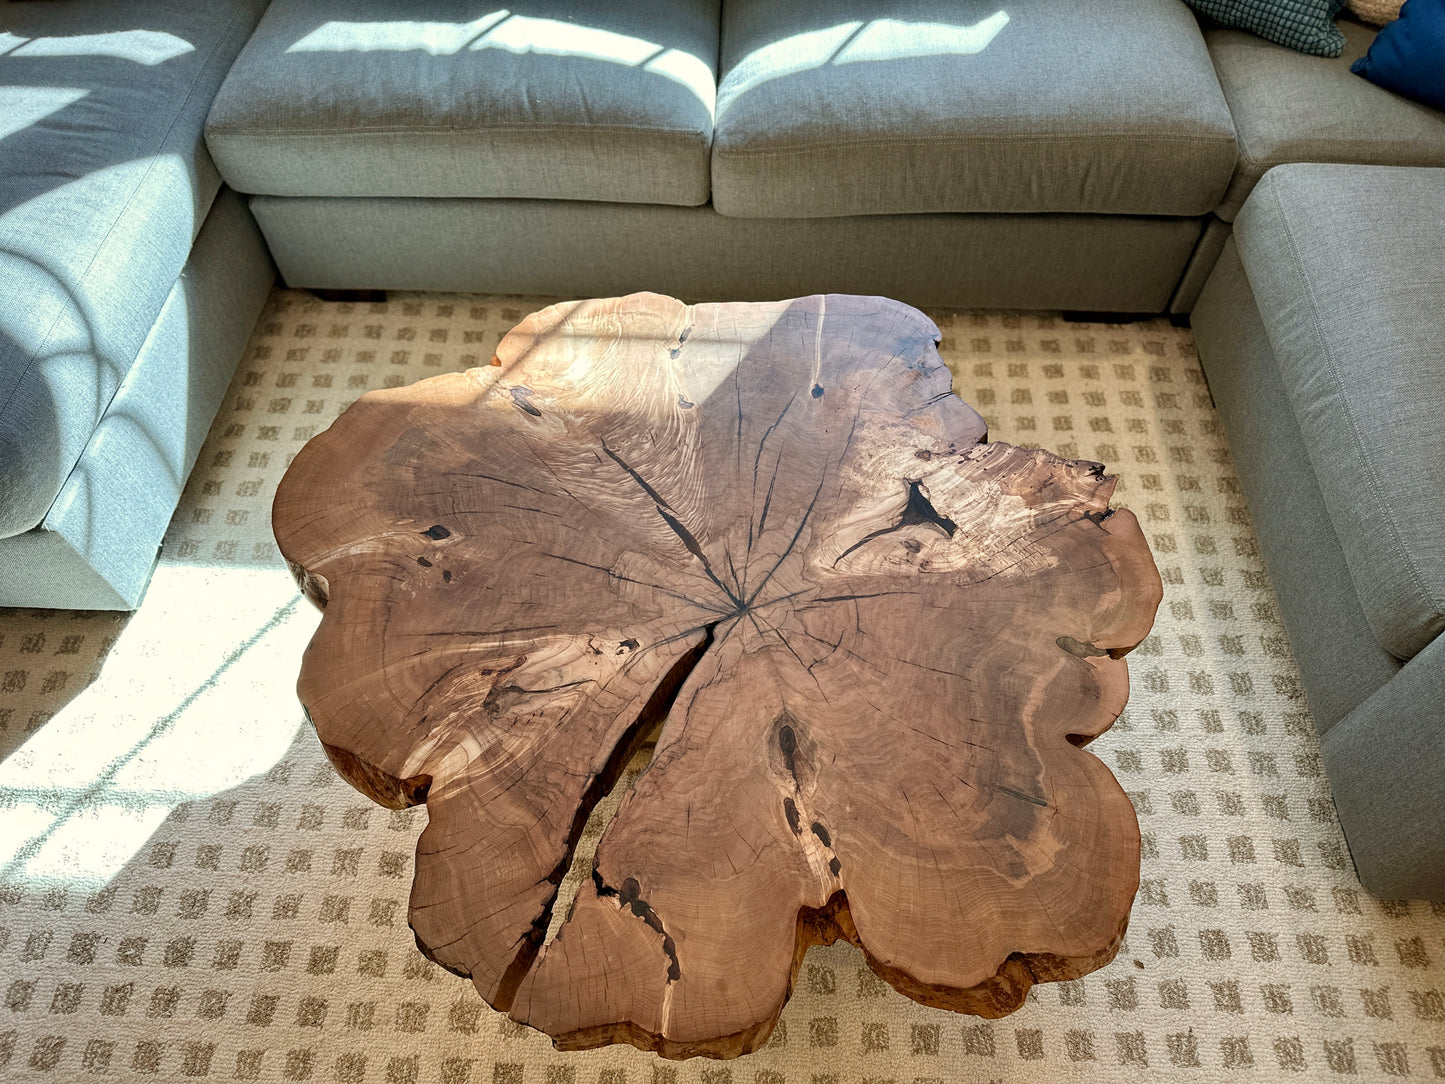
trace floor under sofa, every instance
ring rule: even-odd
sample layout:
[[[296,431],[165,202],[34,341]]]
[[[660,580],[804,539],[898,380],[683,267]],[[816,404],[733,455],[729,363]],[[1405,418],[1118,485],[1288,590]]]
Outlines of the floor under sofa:
[[[1154,632],[1131,657],[1132,695],[1123,718],[1091,746],[1131,793],[1144,835],[1142,880],[1126,943],[1112,964],[1080,981],[1036,987],[1019,1013],[991,1022],[925,1008],[888,989],[850,945],[811,950],[772,1041],[738,1062],[667,1062],[625,1046],[568,1055],[486,1007],[466,983],[421,958],[405,924],[412,851],[426,813],[378,809],[338,780],[293,695],[297,661],[318,619],[284,568],[269,531],[270,497],[297,449],[360,393],[486,363],[502,334],[544,300],[511,296],[395,293],[383,301],[323,301],[304,291],[276,289],[251,340],[171,524],[150,593],[135,614],[0,609],[0,1076],[67,1080],[95,1070],[120,1078],[390,1081],[832,1084],[873,1081],[1192,1079],[1238,1072],[1259,1080],[1445,1078],[1445,905],[1372,899],[1357,884],[1332,806],[1307,705],[1190,332],[1161,318],[1127,324],[1082,323],[1039,312],[932,311],[958,393],[988,419],[992,438],[1102,461],[1121,478],[1114,501],[1138,514],[1166,584]],[[596,842],[587,832],[559,911]]]

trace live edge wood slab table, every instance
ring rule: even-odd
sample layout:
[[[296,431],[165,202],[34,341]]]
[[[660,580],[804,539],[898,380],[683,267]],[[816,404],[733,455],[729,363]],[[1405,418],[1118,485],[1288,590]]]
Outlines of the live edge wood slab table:
[[[933,323],[916,309],[877,297],[821,296],[769,304],[697,304],[644,294],[558,305],[529,317],[503,339],[491,366],[364,395],[298,454],[275,497],[274,526],[281,550],[323,618],[303,661],[298,693],[333,763],[352,784],[387,807],[425,802],[430,820],[418,843],[409,919],[423,953],[473,982],[485,1001],[572,1049],[625,1041],[670,1057],[741,1055],[767,1040],[809,945],[849,939],[892,986],[924,1004],[995,1018],[1017,1008],[1032,983],[1076,978],[1109,962],[1119,946],[1139,879],[1139,831],[1129,800],[1102,761],[1080,748],[1111,725],[1128,699],[1125,654],[1149,631],[1162,583],[1134,516],[1108,506],[1114,484],[1099,465],[989,442],[981,416],[952,394]],[[594,866],[554,939],[546,940],[553,906],[590,810],[617,780],[638,740],[661,723],[655,754],[600,839]]]

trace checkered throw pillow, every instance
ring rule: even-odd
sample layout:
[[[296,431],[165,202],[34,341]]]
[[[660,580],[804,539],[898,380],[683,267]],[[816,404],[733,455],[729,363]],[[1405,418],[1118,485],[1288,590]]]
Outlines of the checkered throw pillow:
[[[1193,8],[1224,26],[1248,31],[1266,39],[1295,49],[1306,54],[1328,57],[1339,57],[1344,45],[1344,36],[1332,20],[1343,4],[1343,0],[1185,0]]]

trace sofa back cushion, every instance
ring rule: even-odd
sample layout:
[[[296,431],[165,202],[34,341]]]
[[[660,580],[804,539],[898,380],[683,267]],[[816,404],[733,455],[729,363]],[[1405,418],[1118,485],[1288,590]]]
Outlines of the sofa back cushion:
[[[586,3],[579,0],[525,0],[492,10],[459,0],[275,0],[214,103],[206,130],[210,149],[227,183],[243,192],[287,196],[429,196],[546,198],[696,205],[708,200],[718,27],[718,0],[629,0],[625,3]]]
[[[173,288],[220,183],[202,142],[202,126],[211,98],[263,10],[266,0],[127,0],[59,0],[5,6],[0,54],[0,538],[36,527],[72,469]]]

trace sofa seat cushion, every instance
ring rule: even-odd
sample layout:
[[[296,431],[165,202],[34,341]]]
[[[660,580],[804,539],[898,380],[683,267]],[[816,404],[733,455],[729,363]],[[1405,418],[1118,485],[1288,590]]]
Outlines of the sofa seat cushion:
[[[1066,212],[1195,215],[1210,211],[1227,185],[1234,158],[1233,126],[1191,10],[1176,0],[1037,0],[1015,6],[969,0],[916,0],[886,7],[862,0],[821,0],[813,4],[728,0],[723,13],[721,65],[713,169],[714,206],[725,215],[763,217],[806,217],[919,212]]]
[[[1240,162],[1216,214],[1232,222],[1254,185],[1272,167],[1293,161],[1412,166],[1445,166],[1445,113],[1378,87],[1350,71],[1351,64],[1367,52],[1376,31],[1351,20],[1339,20],[1347,42],[1341,56],[1334,59],[1306,56],[1238,30],[1210,29],[1204,34],[1237,130]]]
[[[436,196],[545,198],[697,205],[708,200],[718,29],[718,0],[631,0],[627,3],[590,4],[576,0],[529,0],[494,10],[459,0],[274,0],[214,103],[207,127],[208,144],[227,183],[247,193],[298,196]]]
[[[1235,221],[1234,238],[1366,620],[1382,647],[1406,661],[1445,629],[1445,547],[1441,541],[1441,496],[1445,489],[1445,311],[1445,170],[1304,164],[1278,167],[1264,176]]]
[[[264,9],[265,0],[128,0],[57,0],[5,6],[0,54],[0,538],[37,526],[62,486],[148,334],[176,281],[221,182],[202,144],[202,129],[209,102]]]

